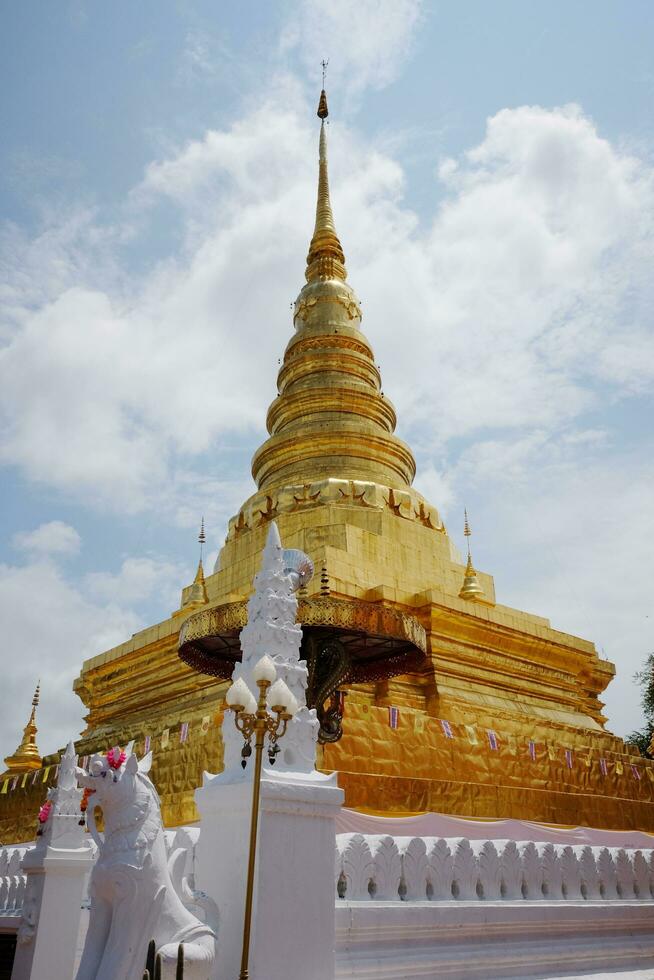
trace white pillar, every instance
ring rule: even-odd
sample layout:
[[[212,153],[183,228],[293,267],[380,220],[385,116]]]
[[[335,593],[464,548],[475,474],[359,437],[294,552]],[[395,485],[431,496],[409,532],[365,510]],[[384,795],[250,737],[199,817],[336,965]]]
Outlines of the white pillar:
[[[334,980],[334,885],[335,817],[343,802],[343,791],[337,787],[335,775],[277,774],[266,770],[262,779],[250,961],[250,980]],[[196,885],[215,900],[221,913],[215,979],[238,980],[242,943],[252,788],[251,782],[210,783],[195,792],[202,823],[196,854]]]
[[[77,787],[75,776],[76,755],[71,741],[61,761],[57,787],[48,791],[52,809],[34,848],[28,851],[22,863],[27,882],[11,980],[73,980],[83,897],[94,860],[93,846],[79,825],[81,792]]]
[[[233,678],[242,677],[253,692],[252,669],[263,653],[270,655],[301,706],[279,744],[281,750],[274,767],[264,769],[262,779],[249,973],[251,980],[334,980],[334,891],[335,817],[344,799],[335,777],[315,771],[315,752],[318,727],[315,710],[306,708],[307,667],[299,657],[302,630],[295,621],[297,606],[292,580],[285,570],[278,530],[272,523],[259,572],[254,581],[255,590],[248,603],[248,623],[241,633],[242,662],[236,665]],[[196,853],[196,885],[218,904],[220,924],[214,980],[238,980],[240,965],[248,859],[254,756],[250,757],[245,771],[241,766],[242,737],[235,729],[233,712],[227,710],[224,721],[225,771],[217,776],[205,775],[203,786],[194,794],[201,817],[201,828]]]
[[[49,847],[39,854],[34,848],[27,853],[22,865],[27,877],[26,895],[11,980],[73,980],[83,900],[89,873],[93,863],[93,853],[87,846],[75,849]]]

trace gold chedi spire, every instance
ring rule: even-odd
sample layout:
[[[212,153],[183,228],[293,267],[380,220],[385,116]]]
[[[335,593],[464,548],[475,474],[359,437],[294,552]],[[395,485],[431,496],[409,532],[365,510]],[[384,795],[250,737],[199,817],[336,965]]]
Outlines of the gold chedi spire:
[[[315,224],[307,258],[306,282],[293,307],[295,332],[286,349],[283,364],[278,376],[278,396],[268,411],[267,426],[270,437],[253,456],[252,473],[260,492],[330,479],[360,480],[398,490],[409,488],[415,474],[415,462],[410,448],[395,436],[396,414],[391,402],[381,393],[381,379],[369,342],[360,330],[361,312],[359,301],[347,281],[344,253],[335,228],[329,190],[326,129],[327,99],[323,88],[317,114],[321,120],[317,203]]]
[[[206,536],[204,524],[204,519],[202,516],[200,531],[198,537],[198,542],[200,546],[200,554],[199,561],[195,577],[191,586],[184,589],[182,595],[181,610],[188,611],[189,608],[194,609],[204,605],[208,602],[203,565],[203,550],[206,540]]]
[[[460,598],[470,601],[484,601],[486,598],[484,591],[477,578],[477,573],[472,563],[470,547],[470,540],[471,532],[466,508],[464,510],[464,534],[467,540],[467,563],[462,587],[459,593]]]
[[[20,744],[13,754],[5,758],[7,769],[3,776],[22,773],[40,768],[42,760],[36,742],[37,727],[35,721],[36,709],[39,703],[40,691],[40,681],[36,688],[32,701],[32,710]]]
[[[307,259],[306,280],[310,282],[319,279],[340,278],[346,280],[345,257],[335,227],[331,205],[329,189],[327,150],[327,141],[325,127],[325,119],[329,116],[325,89],[321,93],[317,114],[321,121],[319,148],[319,178],[315,225]]]

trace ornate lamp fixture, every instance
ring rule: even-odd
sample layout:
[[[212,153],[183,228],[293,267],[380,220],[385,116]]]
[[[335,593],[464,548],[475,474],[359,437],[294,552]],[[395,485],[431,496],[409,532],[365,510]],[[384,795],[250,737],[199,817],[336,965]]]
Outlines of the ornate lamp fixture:
[[[262,758],[266,735],[269,743],[268,754],[269,761],[272,766],[279,751],[278,741],[285,733],[289,722],[298,708],[297,701],[285,682],[277,676],[275,664],[269,656],[264,655],[254,668],[252,675],[259,689],[258,701],[254,696],[243,679],[239,678],[231,685],[226,694],[226,703],[235,715],[235,725],[244,738],[241,763],[244,769],[252,753],[252,739],[254,735],[255,763],[252,800],[248,867],[241,967],[239,980],[248,980],[249,974],[248,969],[259,807]]]

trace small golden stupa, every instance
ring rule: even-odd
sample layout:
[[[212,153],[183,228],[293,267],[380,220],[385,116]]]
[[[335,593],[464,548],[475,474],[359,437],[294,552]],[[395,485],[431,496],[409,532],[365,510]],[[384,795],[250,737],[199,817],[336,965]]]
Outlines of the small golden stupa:
[[[396,412],[383,391],[372,348],[361,328],[361,306],[347,279],[344,251],[336,231],[330,198],[326,134],[327,98],[320,95],[319,177],[315,224],[306,262],[306,281],[294,305],[293,328],[278,376],[278,393],[267,413],[268,438],[253,455],[252,472],[257,489],[231,520],[214,571],[205,577],[201,556],[195,581],[183,589],[179,608],[164,620],[84,663],[74,688],[88,710],[84,734],[76,747],[81,756],[135,738],[138,750],[154,748],[153,774],[168,826],[197,820],[193,794],[204,772],[222,769],[221,722],[229,674],[240,655],[239,636],[270,522],[275,521],[288,554],[305,553],[319,572],[298,593],[298,614],[309,673],[308,701],[320,718],[319,765],[337,772],[348,806],[384,813],[407,814],[430,810],[481,818],[510,817],[566,824],[654,830],[654,770],[619,738],[606,731],[601,695],[615,672],[588,641],[555,630],[547,619],[497,603],[492,575],[474,568],[469,545],[470,529],[466,513],[467,563],[463,563],[436,509],[412,487],[416,467],[411,449],[395,435]],[[3,840],[26,839],[33,830],[23,810],[0,795],[0,834]],[[410,323],[401,325],[404,343],[410,343]]]
[[[23,737],[18,747],[12,755],[4,759],[7,769],[0,778],[16,775],[40,769],[42,760],[36,742],[37,727],[35,721],[36,709],[39,703],[40,691],[40,682],[36,687],[32,701],[32,707],[29,719],[24,729]]]
[[[470,540],[471,532],[467,513],[467,510],[464,511],[464,534],[467,540],[467,562],[462,586],[459,592],[459,598],[472,601],[485,601],[485,593],[478,580],[476,571],[473,565],[470,548]]]
[[[202,518],[200,531],[198,537],[198,541],[200,545],[200,556],[196,573],[193,583],[184,590],[181,606],[175,615],[185,615],[191,610],[200,608],[206,604],[208,600],[203,563],[203,550],[206,539],[206,534],[204,524],[204,518]]]

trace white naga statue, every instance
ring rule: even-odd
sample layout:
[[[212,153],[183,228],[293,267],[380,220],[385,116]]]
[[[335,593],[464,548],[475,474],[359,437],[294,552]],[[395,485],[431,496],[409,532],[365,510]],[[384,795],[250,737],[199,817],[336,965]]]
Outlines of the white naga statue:
[[[89,798],[87,819],[89,830],[99,849],[98,858],[91,876],[91,905],[89,927],[76,980],[142,980],[149,941],[153,938],[162,960],[162,978],[174,978],[179,944],[184,943],[184,980],[208,980],[214,962],[216,938],[214,931],[189,910],[188,905],[202,906],[187,887],[185,903],[174,885],[174,878],[182,891],[180,862],[186,857],[181,849],[168,857],[163,829],[158,795],[148,775],[152,759],[151,752],[139,762],[130,745],[125,752],[116,748],[103,755],[92,755],[88,770],[76,769],[78,783],[94,794]],[[95,805],[103,808],[104,835],[97,830],[93,814]]]

